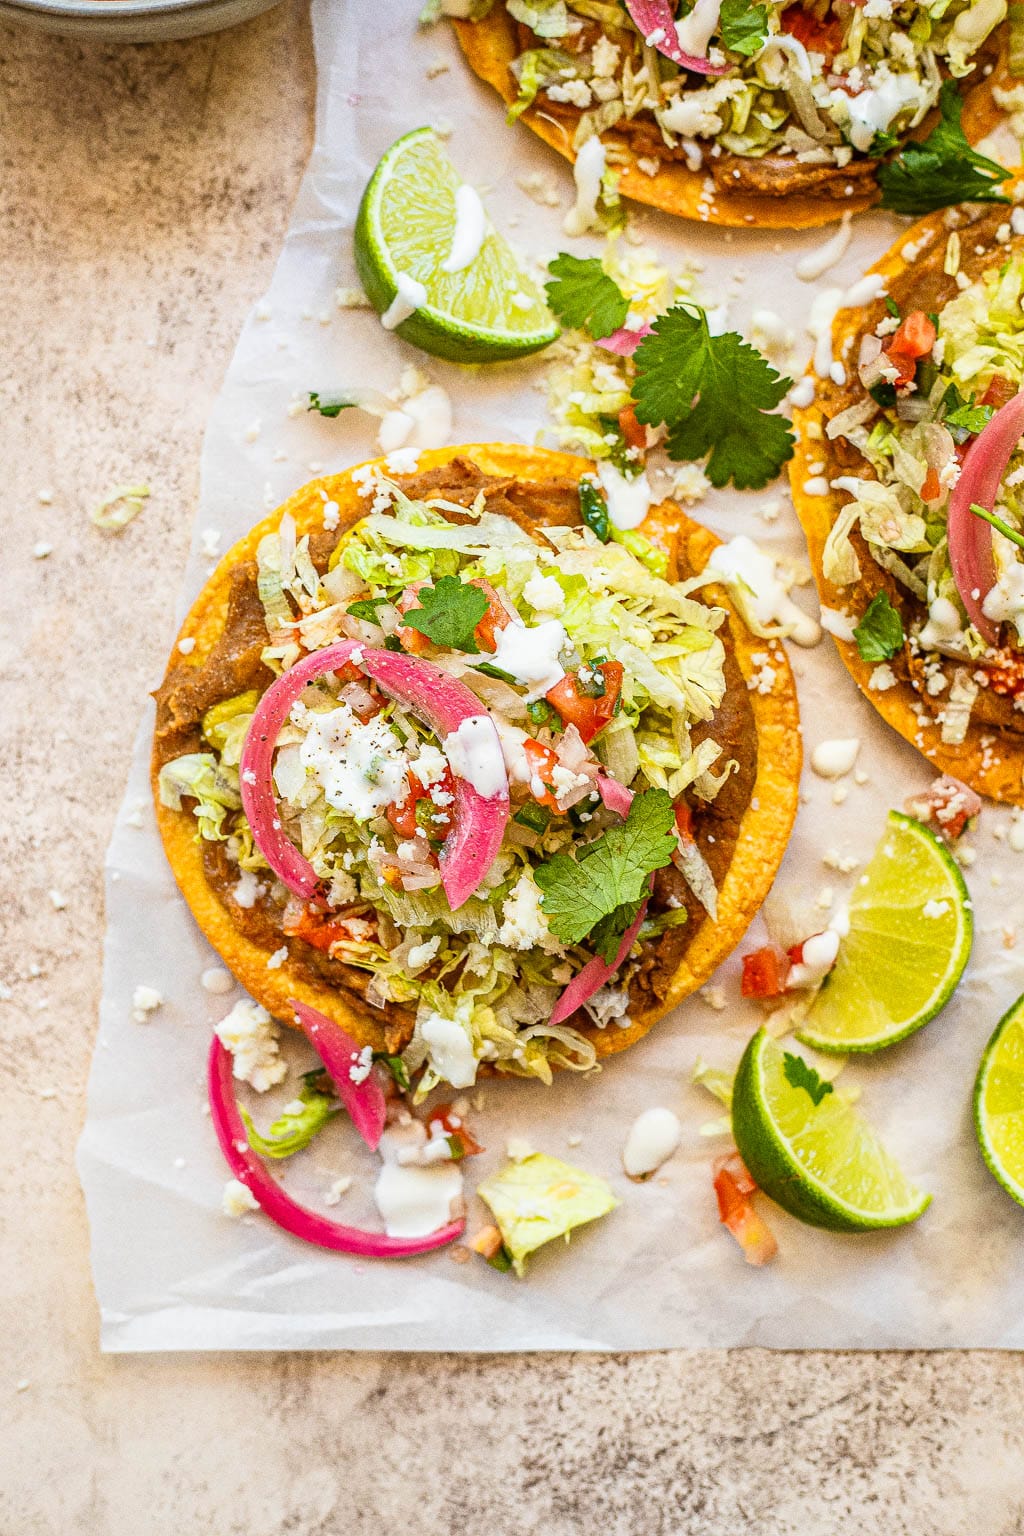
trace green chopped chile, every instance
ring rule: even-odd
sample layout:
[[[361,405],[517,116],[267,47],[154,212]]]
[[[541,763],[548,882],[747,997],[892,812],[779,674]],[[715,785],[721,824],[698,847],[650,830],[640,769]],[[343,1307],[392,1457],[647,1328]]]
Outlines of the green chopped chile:
[[[585,526],[589,528],[602,543],[607,543],[611,535],[611,527],[606,499],[590,479],[584,478],[579,481],[579,497],[581,518]]]

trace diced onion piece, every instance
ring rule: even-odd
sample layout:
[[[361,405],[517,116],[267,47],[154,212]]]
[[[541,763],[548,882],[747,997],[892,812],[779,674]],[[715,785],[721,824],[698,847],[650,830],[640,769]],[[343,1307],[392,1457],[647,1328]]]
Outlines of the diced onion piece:
[[[973,627],[989,645],[996,645],[998,638],[998,625],[983,612],[983,602],[996,581],[992,527],[969,509],[976,503],[991,513],[1010,457],[1024,430],[1024,391],[1016,395],[995,414],[968,449],[959,478],[950,496],[947,525],[949,554],[955,584]]]
[[[292,999],[289,1004],[300,1027],[318,1054],[334,1084],[355,1128],[371,1150],[376,1150],[385,1126],[386,1114],[386,1101],[380,1082],[371,1070],[358,1082],[353,1079],[352,1068],[359,1063],[361,1049],[353,1038],[339,1025],[311,1006]]]
[[[392,1238],[387,1235],[339,1224],[301,1205],[283,1190],[248,1144],[247,1133],[234,1095],[231,1054],[214,1034],[208,1061],[208,1087],[211,1117],[220,1147],[234,1176],[248,1189],[264,1214],[283,1229],[302,1240],[324,1248],[369,1257],[404,1257],[432,1251],[457,1239],[464,1232],[465,1220],[455,1221],[423,1237],[411,1239]]]

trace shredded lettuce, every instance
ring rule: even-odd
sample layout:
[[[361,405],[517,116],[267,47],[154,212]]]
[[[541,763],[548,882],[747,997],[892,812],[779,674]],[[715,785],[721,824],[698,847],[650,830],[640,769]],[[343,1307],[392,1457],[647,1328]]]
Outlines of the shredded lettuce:
[[[477,1193],[491,1210],[517,1274],[523,1276],[527,1258],[539,1248],[559,1237],[567,1240],[576,1228],[610,1213],[620,1203],[605,1180],[543,1153],[534,1153],[509,1165],[477,1187]]]
[[[181,810],[183,798],[197,801],[193,811],[198,823],[198,836],[210,840],[223,841],[226,835],[222,829],[227,811],[240,809],[241,804],[237,771],[220,763],[213,753],[194,753],[184,755],[163,765],[157,777],[161,804],[173,810]]]

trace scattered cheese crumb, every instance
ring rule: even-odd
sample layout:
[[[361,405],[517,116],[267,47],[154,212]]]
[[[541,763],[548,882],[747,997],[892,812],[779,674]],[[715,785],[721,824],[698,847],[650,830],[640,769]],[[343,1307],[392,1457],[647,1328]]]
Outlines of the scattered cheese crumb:
[[[54,909],[58,911],[64,910],[67,906],[67,899],[58,889],[51,889],[49,892],[49,899]]]
[[[343,1196],[353,1184],[352,1176],[340,1176],[331,1184],[323,1196],[324,1203],[329,1206],[334,1206],[338,1204]]]
[[[164,1001],[162,994],[157,990],[149,986],[141,984],[135,987],[132,998],[132,1020],[138,1023],[145,1023],[149,1015],[161,1007]]]
[[[259,1204],[249,1188],[238,1179],[232,1178],[226,1182],[222,1196],[222,1212],[227,1216],[237,1219],[248,1213],[259,1209]]]
[[[53,552],[53,545],[44,541],[40,541],[34,545],[32,551],[33,557],[40,560],[48,557]]]
[[[231,991],[235,984],[233,977],[223,968],[214,966],[203,971],[200,978],[202,987],[208,992],[215,995],[223,995]]]
[[[185,656],[191,655],[195,648],[196,642],[193,637],[185,637],[178,641],[177,648],[180,653]]]
[[[267,959],[266,965],[268,969],[277,969],[281,967],[288,958],[289,953],[287,945],[283,945]]]

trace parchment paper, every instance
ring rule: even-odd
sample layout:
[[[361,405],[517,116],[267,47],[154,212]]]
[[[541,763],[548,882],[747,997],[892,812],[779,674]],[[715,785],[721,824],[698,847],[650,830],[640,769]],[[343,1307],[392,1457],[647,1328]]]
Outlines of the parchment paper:
[[[972,842],[977,934],[973,963],[952,1005],[915,1039],[847,1070],[843,1081],[863,1085],[863,1107],[935,1201],[921,1223],[893,1235],[829,1236],[768,1209],[781,1254],[767,1269],[751,1271],[717,1221],[709,1164],[723,1143],[698,1132],[721,1111],[688,1077],[697,1057],[732,1068],[760,1016],[739,1000],[737,957],[718,976],[724,1010],[695,997],[635,1048],[586,1080],[564,1075],[554,1086],[488,1082],[472,1124],[489,1151],[468,1165],[470,1188],[502,1162],[509,1133],[608,1177],[623,1201],[615,1214],[536,1256],[525,1282],[443,1252],[405,1263],[360,1263],[295,1242],[257,1215],[235,1222],[220,1212],[226,1173],[204,1110],[203,1070],[210,1029],[240,994],[210,996],[199,977],[216,959],[198,934],[162,856],[148,802],[147,764],[152,720],[146,709],[107,862],[108,931],[100,1024],[79,1161],[90,1217],[104,1350],[373,1348],[466,1350],[607,1349],[756,1344],[790,1348],[1024,1346],[1024,1217],[986,1173],[970,1132],[969,1095],[983,1043],[1024,982],[1021,951],[1008,947],[1024,890],[1024,860],[1002,842],[1010,815],[987,805]],[[270,290],[246,324],[205,438],[201,501],[179,618],[212,568],[203,533],[217,529],[222,550],[315,471],[339,469],[375,453],[372,420],[351,411],[333,423],[287,413],[297,393],[355,381],[391,387],[411,362],[448,388],[456,407],[453,440],[533,440],[544,424],[543,362],[467,371],[425,359],[385,332],[371,313],[336,307],[335,289],[355,283],[350,232],[360,192],[380,154],[400,134],[426,121],[453,130],[449,147],[461,172],[487,194],[495,221],[535,257],[588,246],[563,237],[560,220],[571,199],[571,171],[525,129],[507,128],[500,102],[468,75],[446,26],[417,31],[418,0],[391,0],[385,29],[377,7],[314,0],[320,80],[315,148]],[[886,809],[932,778],[926,762],[888,732],[857,692],[827,639],[814,651],[794,651],[808,751],[821,738],[858,735],[866,784],[848,778],[845,804],[833,804],[833,786],[806,774],[804,803],[775,893],[820,919],[842,902],[854,879],[822,864],[829,851],[866,860],[882,831]],[[671,263],[703,261],[702,298],[728,302],[734,326],[766,302],[799,330],[819,285],[850,282],[890,243],[898,222],[882,214],[860,218],[847,256],[815,286],[795,279],[793,262],[830,233],[724,232],[638,211],[632,220]],[[376,1163],[337,1122],[287,1174],[288,1187],[309,1199],[346,1172],[356,1179],[337,1216],[377,1225],[369,1194]],[[775,487],[763,494],[712,493],[697,513],[724,536],[743,530],[778,551],[799,556],[802,540],[787,496]],[[634,1115],[652,1103],[672,1106],[684,1120],[684,1144],[658,1177],[638,1187],[621,1173],[621,1146]],[[538,207],[515,181],[540,170],[559,188],[561,208]],[[144,1025],[131,1020],[136,985],[155,986],[166,1000]],[[760,512],[780,494],[784,509],[772,524]],[[485,1214],[471,1201],[470,1232]]]

